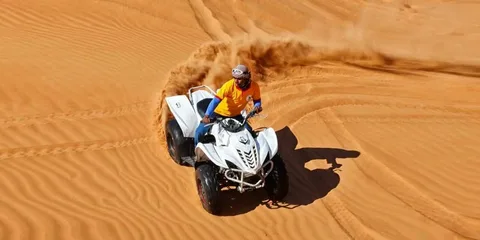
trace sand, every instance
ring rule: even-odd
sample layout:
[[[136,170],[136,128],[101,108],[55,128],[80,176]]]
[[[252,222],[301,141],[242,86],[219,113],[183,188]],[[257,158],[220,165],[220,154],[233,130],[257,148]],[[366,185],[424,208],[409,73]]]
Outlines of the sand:
[[[0,0],[0,239],[345,239],[480,239],[480,47],[480,3],[473,1],[419,1],[243,0],[159,0],[20,1]],[[200,84],[218,87],[229,78],[229,68],[238,63],[248,64],[261,87],[265,118],[252,122],[254,127],[268,126],[275,129],[290,178],[290,192],[281,203],[266,202],[264,191],[235,194],[227,200],[221,217],[208,214],[201,206],[194,182],[194,169],[175,164],[165,149],[164,124],[169,115],[163,97],[184,93],[188,87]]]

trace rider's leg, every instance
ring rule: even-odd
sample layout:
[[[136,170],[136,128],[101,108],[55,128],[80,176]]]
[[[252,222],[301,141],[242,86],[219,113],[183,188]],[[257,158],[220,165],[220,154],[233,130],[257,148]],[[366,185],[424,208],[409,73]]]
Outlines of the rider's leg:
[[[200,136],[202,136],[206,134],[211,127],[211,125],[210,125],[207,127],[205,127],[206,124],[202,122],[201,121],[196,129],[194,137],[194,146],[196,146],[198,144]],[[209,117],[213,119],[219,116],[218,114],[214,113]]]
[[[202,136],[206,134],[209,128],[210,127],[205,127],[205,123],[201,122],[200,122],[199,126],[196,129],[194,139],[194,146],[196,146],[198,144],[200,136]]]
[[[196,129],[194,137],[194,145],[195,147],[198,143],[199,139],[199,137],[204,130],[204,124],[201,122],[200,122]]]

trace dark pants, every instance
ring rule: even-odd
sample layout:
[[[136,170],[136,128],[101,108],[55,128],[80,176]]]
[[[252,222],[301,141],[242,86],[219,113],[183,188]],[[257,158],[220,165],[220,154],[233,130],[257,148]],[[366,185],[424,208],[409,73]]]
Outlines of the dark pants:
[[[205,126],[206,124],[202,122],[200,122],[200,123],[196,130],[194,138],[194,146],[196,146],[197,145],[199,141],[199,137],[205,135],[211,127],[213,125]],[[231,117],[241,122],[243,122],[244,118],[242,115],[238,115],[233,117]],[[227,118],[227,117],[219,115],[220,114],[213,113],[211,117],[212,118]],[[245,127],[249,132],[253,132],[253,131],[250,125],[246,121]]]

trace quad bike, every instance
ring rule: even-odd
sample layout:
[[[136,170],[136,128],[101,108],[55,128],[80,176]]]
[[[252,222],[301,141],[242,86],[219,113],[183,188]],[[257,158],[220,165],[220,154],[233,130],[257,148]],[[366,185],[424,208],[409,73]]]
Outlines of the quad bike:
[[[272,128],[267,128],[251,133],[245,126],[249,118],[255,115],[253,111],[247,114],[243,109],[244,122],[232,118],[218,119],[212,123],[209,132],[200,138],[198,144],[194,146],[194,133],[204,115],[209,104],[216,94],[209,86],[202,85],[188,89],[188,95],[179,95],[166,97],[166,101],[174,119],[168,121],[166,128],[166,137],[169,154],[178,165],[189,165],[195,168],[195,177],[198,193],[204,209],[211,214],[218,214],[220,210],[220,191],[225,186],[235,186],[240,193],[261,188],[265,189],[270,199],[274,201],[283,199],[288,192],[289,184],[287,172],[283,161],[278,152],[278,145],[276,133]]]

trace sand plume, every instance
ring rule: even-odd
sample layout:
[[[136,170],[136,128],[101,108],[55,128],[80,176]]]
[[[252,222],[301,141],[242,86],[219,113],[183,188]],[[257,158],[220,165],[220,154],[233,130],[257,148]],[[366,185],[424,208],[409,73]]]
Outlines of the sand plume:
[[[231,79],[230,69],[237,64],[246,64],[252,72],[252,79],[261,83],[267,83],[274,80],[278,77],[283,77],[297,74],[296,67],[312,66],[326,62],[337,62],[373,70],[377,69],[385,71],[406,70],[417,70],[437,72],[444,72],[468,76],[480,76],[480,66],[432,61],[414,58],[414,54],[409,58],[394,56],[374,50],[366,45],[361,45],[362,39],[357,37],[353,38],[345,33],[344,37],[333,43],[331,39],[311,41],[300,36],[286,36],[278,37],[250,35],[234,39],[228,42],[208,42],[199,47],[188,59],[170,71],[166,78],[166,83],[158,99],[154,119],[154,126],[160,137],[164,137],[163,127],[166,123],[166,119],[171,116],[164,102],[164,97],[181,94],[186,94],[189,88],[200,85],[206,85],[214,89],[220,87],[226,80]]]

